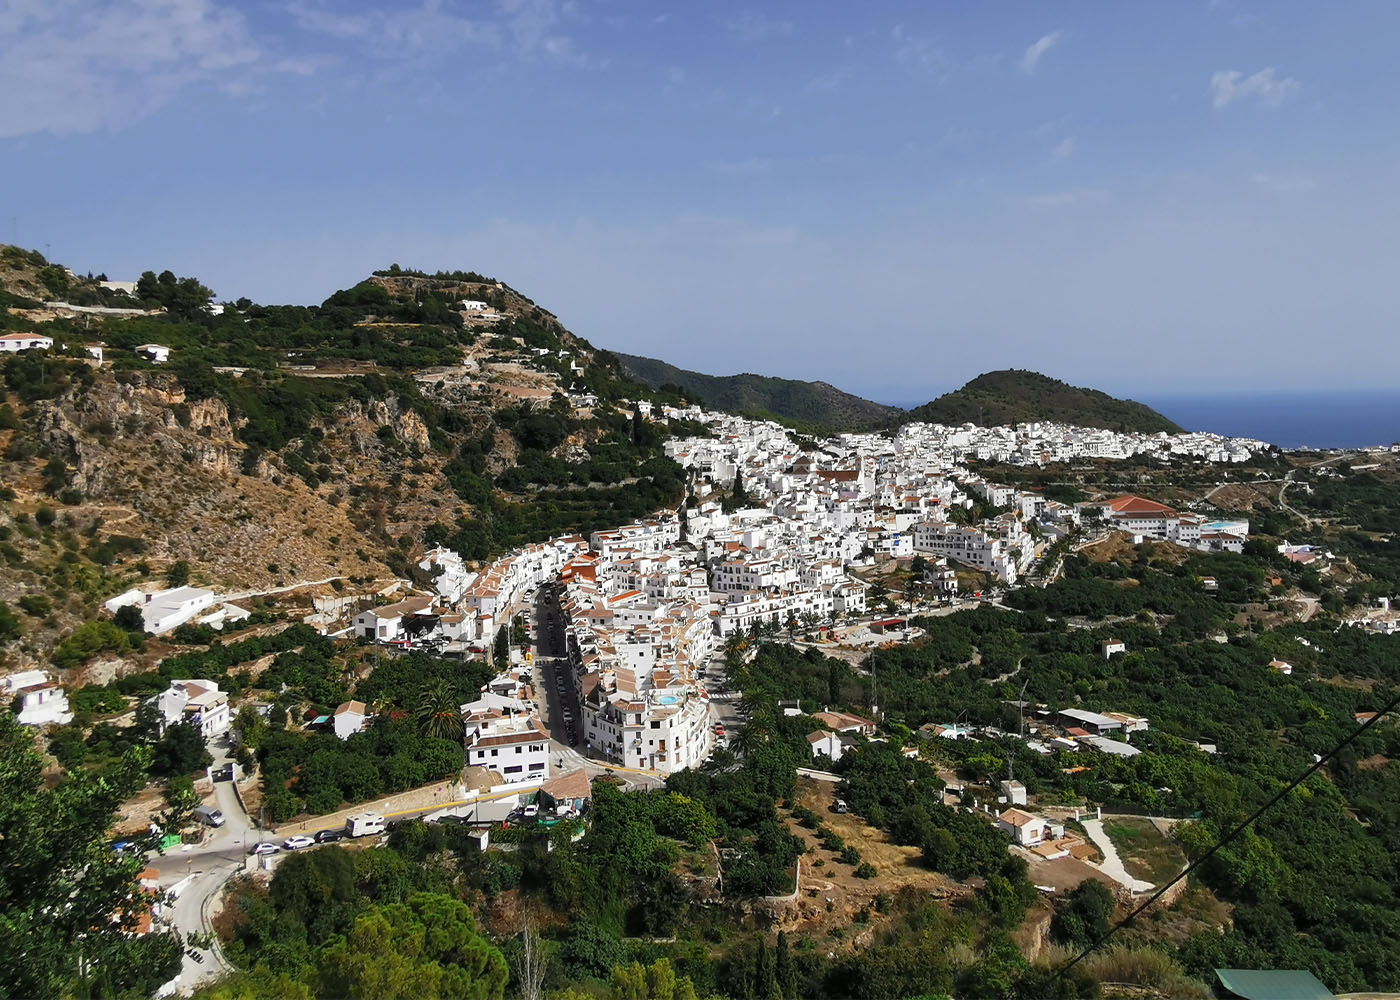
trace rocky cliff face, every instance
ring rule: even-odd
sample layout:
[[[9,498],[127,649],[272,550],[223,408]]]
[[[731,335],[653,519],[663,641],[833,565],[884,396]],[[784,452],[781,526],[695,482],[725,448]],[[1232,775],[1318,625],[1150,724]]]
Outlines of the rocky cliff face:
[[[89,495],[102,495],[121,488],[119,463],[114,460],[113,442],[121,441],[123,449],[142,442],[166,455],[171,461],[220,474],[228,474],[242,448],[236,441],[226,405],[216,399],[186,403],[183,390],[174,382],[161,379],[119,381],[100,377],[90,389],[36,405],[34,414],[37,433],[46,451],[71,462],[70,482],[77,489]]]
[[[408,535],[410,549],[424,526],[451,518],[461,506],[441,473],[441,457],[432,451],[427,423],[391,394],[368,402],[350,400],[314,426],[314,443],[297,439],[246,464],[248,449],[236,437],[241,422],[220,399],[188,400],[176,381],[163,373],[99,373],[91,385],[32,405],[26,429],[37,443],[36,456],[7,463],[6,476],[34,506],[47,501],[41,467],[56,457],[67,466],[67,484],[84,498],[64,512],[96,540],[114,533],[143,539],[146,559],[157,573],[165,561],[187,559],[208,582],[235,589],[252,589],[332,576],[384,576],[392,571],[377,555]],[[306,475],[310,443],[321,474]]]

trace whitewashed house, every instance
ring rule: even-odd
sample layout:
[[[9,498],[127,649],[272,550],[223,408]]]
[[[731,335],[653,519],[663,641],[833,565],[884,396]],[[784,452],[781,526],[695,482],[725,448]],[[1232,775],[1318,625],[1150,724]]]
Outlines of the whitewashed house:
[[[999,782],[1002,794],[1009,805],[1018,806],[1027,804],[1027,790],[1022,782],[1011,779],[1006,779]]]
[[[17,721],[24,725],[68,724],[74,718],[65,691],[50,679],[44,671],[30,670],[4,677],[0,682],[5,693],[12,695],[12,701],[17,703]]]
[[[341,704],[335,709],[332,719],[333,729],[336,736],[342,740],[346,740],[363,729],[367,716],[367,708],[364,702],[356,700],[352,700]]]
[[[1064,836],[1063,824],[1053,822],[1047,819],[1016,808],[1007,808],[997,818],[997,829],[1009,835],[1014,843],[1027,848],[1038,846],[1046,841],[1059,839]]]
[[[188,621],[196,614],[214,603],[216,594],[211,590],[193,587],[179,587],[143,596],[145,601],[141,608],[144,628],[146,632],[156,635],[169,631]]]
[[[157,696],[157,703],[161,716],[162,728],[184,722],[193,722],[197,724],[207,740],[228,731],[231,722],[227,694],[221,691],[213,681],[200,679],[172,680],[169,688]]]
[[[168,362],[172,350],[167,346],[156,344],[142,344],[133,349],[138,357],[156,364],[162,364]]]
[[[818,730],[810,734],[807,738],[814,759],[823,755],[828,756],[833,762],[840,761],[843,751],[842,738],[835,732]]]
[[[0,336],[0,352],[9,353],[16,353],[29,350],[50,350],[53,346],[54,342],[51,337],[27,333],[16,333]]]
[[[392,604],[363,611],[354,620],[353,634],[358,637],[373,639],[379,642],[389,642],[402,638],[405,632],[405,620],[428,609],[431,604],[430,598],[414,596]]]

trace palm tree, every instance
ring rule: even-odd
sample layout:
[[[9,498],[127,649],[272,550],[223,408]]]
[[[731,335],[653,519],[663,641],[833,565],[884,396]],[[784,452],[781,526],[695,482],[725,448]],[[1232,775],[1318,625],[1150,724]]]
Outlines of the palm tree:
[[[439,680],[424,691],[417,707],[416,716],[426,736],[451,740],[460,740],[463,732],[463,724],[457,699],[450,686],[444,681]]]

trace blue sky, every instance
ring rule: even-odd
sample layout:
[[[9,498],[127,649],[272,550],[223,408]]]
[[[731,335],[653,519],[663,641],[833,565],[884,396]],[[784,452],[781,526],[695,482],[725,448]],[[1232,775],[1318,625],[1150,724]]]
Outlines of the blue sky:
[[[0,0],[0,239],[43,248],[73,267],[128,278],[146,268],[198,275],[222,297],[312,303],[383,265],[475,269],[498,275],[551,309],[593,343],[719,374],[743,370],[825,380],[873,398],[914,403],[991,368],[1024,367],[1124,394],[1395,385],[1398,89],[1392,52],[1400,11],[1394,3],[1215,2],[762,4],[531,0],[373,5],[300,0],[232,4],[213,0]]]

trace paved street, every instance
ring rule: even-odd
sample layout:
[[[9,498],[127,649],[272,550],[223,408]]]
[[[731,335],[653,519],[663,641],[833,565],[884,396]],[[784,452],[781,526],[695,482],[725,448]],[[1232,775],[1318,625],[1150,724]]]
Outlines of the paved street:
[[[542,587],[535,593],[530,610],[529,632],[534,651],[533,680],[540,706],[542,722],[551,735],[551,775],[582,768],[593,778],[609,772],[631,787],[645,788],[656,787],[663,783],[665,777],[654,772],[633,769],[603,760],[589,757],[590,749],[585,739],[577,688],[571,676],[563,624],[563,617],[551,587]],[[578,736],[578,744],[574,745],[573,734]]]
[[[162,890],[179,893],[167,914],[172,926],[184,936],[212,931],[208,918],[225,882],[242,869],[248,843],[256,842],[256,832],[240,805],[231,781],[214,782],[216,804],[225,816],[225,824],[215,829],[206,829],[204,842],[197,845],[180,845],[166,853],[149,858],[149,866],[157,872]],[[216,942],[211,949],[186,948],[179,983],[180,992],[187,992],[204,982],[218,977],[230,969]],[[208,745],[216,768],[230,762],[230,745],[226,735]]]

